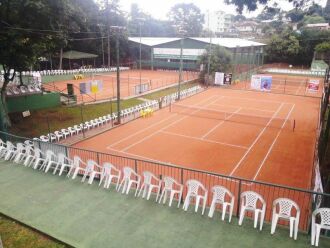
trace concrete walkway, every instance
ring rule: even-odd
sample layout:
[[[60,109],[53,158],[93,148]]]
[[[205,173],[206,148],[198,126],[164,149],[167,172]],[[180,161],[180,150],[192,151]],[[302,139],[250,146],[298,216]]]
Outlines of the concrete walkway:
[[[270,235],[270,225],[266,224],[261,232],[252,228],[252,222],[248,220],[244,222],[242,226],[238,226],[237,219],[233,218],[232,223],[222,222],[218,212],[213,219],[191,211],[185,212],[180,208],[163,206],[154,202],[154,197],[148,201],[140,198],[136,198],[132,195],[125,195],[115,192],[113,185],[109,191],[97,186],[97,181],[92,185],[81,183],[79,177],[74,180],[68,179],[64,176],[54,175],[7,162],[0,161],[0,212],[46,233],[75,247],[110,247],[163,248],[206,247],[210,248],[229,247],[248,247],[287,248],[310,247],[310,239],[308,235],[299,233],[297,241],[290,239],[288,230],[284,228],[279,228],[274,235]],[[320,247],[330,247],[330,239],[320,239]]]

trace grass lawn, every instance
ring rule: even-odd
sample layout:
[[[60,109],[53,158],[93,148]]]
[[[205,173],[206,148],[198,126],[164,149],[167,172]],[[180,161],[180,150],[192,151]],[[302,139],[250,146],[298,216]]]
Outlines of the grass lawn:
[[[0,215],[0,235],[2,242],[3,248],[63,248],[67,246],[58,243],[36,232]]]
[[[49,121],[49,128],[51,132],[72,126],[78,124],[82,123],[81,112],[81,108],[83,115],[83,120],[86,121],[111,113],[111,106],[109,101],[104,103],[85,105],[81,107],[79,106],[67,107],[69,106],[62,106],[54,108],[45,109],[41,110],[31,111],[31,116],[23,119],[19,118],[12,118],[12,127],[10,130],[10,132],[20,136],[27,137],[37,137],[43,134],[48,134],[48,125],[47,118]],[[135,98],[134,98],[130,99],[121,101],[121,107],[122,109],[137,105],[144,102]],[[117,108],[116,103],[112,101],[112,111],[115,112]]]
[[[105,103],[92,104],[81,106],[72,106],[74,107],[63,106],[41,110],[31,111],[31,116],[22,119],[21,115],[18,117],[12,116],[12,127],[9,132],[17,135],[30,138],[37,137],[44,134],[58,130],[82,123],[81,110],[82,109],[83,120],[86,121],[111,113],[111,106],[110,102],[103,102]],[[161,90],[144,96],[142,97],[150,100],[157,99],[163,96],[171,94],[177,91],[177,86],[176,86]],[[123,109],[143,103],[143,101],[136,98],[121,101],[121,108]],[[187,83],[181,86],[181,89],[189,88],[197,85],[197,82],[190,82],[192,83]],[[112,102],[112,110],[114,113],[117,109],[116,102]]]

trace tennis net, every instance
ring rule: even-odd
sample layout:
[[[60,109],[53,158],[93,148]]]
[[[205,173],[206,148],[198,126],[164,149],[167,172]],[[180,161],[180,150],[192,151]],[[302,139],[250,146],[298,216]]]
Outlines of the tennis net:
[[[283,118],[263,116],[261,115],[252,115],[233,112],[229,112],[216,110],[207,108],[190,106],[174,103],[172,103],[170,107],[170,111],[182,115],[186,115],[193,116],[201,118],[212,119],[249,125],[255,125],[264,127],[268,127],[280,129],[286,129],[294,131],[295,125],[295,120]]]

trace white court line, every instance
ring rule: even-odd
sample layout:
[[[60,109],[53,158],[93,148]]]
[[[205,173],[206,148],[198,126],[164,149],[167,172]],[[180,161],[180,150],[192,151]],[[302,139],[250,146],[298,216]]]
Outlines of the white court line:
[[[247,109],[254,110],[262,112],[266,112],[273,113],[276,111],[268,110],[264,110],[256,108],[244,107],[241,108],[243,109]],[[217,104],[211,104],[217,106],[231,107],[235,107],[237,108],[238,106],[233,105]]]
[[[259,100],[248,98],[235,97],[227,96],[222,96],[225,98],[234,99],[238,99],[251,101],[260,102],[278,103],[279,104],[285,103],[289,104],[293,104],[294,103],[279,101],[263,100]],[[259,92],[261,93],[262,93],[264,92]],[[258,92],[260,91],[256,91]]]
[[[281,128],[278,132],[276,137],[275,138],[268,151],[262,162],[259,167],[253,179],[251,180],[255,180],[263,166],[265,162],[272,150],[281,132],[293,110],[295,106],[295,104],[294,104],[289,112],[286,117],[284,122],[281,127]]]
[[[190,116],[184,116],[173,122],[163,127],[155,132],[148,135],[136,142],[128,146],[124,149],[121,151],[125,151],[138,144],[146,140],[167,128],[172,126],[177,123],[183,120],[184,119],[188,118]],[[193,113],[199,111],[199,109],[196,110],[191,113]],[[207,106],[213,103],[213,101],[212,102],[206,105]],[[219,100],[218,99],[218,98],[214,100],[215,101]],[[198,105],[197,104],[193,104],[196,105]],[[203,100],[202,102],[204,102]],[[201,103],[197,103],[199,104]]]
[[[215,126],[211,129],[205,134],[201,137],[203,139],[211,133],[217,128],[221,125],[227,120],[231,118],[234,114],[239,112],[242,108],[238,108],[235,112],[231,113],[232,114],[228,116],[228,117],[221,121]]]
[[[240,160],[236,165],[229,175],[232,176],[234,173],[238,168],[248,154],[252,148],[256,143],[264,132],[274,118],[280,110],[283,107],[284,103],[282,103],[277,110],[273,115],[272,117],[268,122],[261,132],[259,134],[257,137],[246,152]]]
[[[139,131],[135,132],[132,134],[125,137],[106,147],[106,149],[111,149],[111,147],[116,145],[138,134],[142,133],[142,132],[151,128],[172,118],[174,116],[169,116],[169,117],[157,122],[152,124],[152,125],[145,127],[147,128],[139,129]]]
[[[192,136],[180,134],[175,133],[166,131],[161,131],[161,133],[168,134],[170,135],[182,137],[196,140],[210,143],[218,144],[234,147],[245,149],[248,149],[248,147],[237,145],[221,142],[216,141],[212,140],[204,139]]]
[[[169,162],[166,162],[162,161],[149,158],[150,157],[142,156],[132,153],[128,152],[126,152],[112,148],[108,149],[116,152],[125,154],[130,156],[134,156],[139,158],[143,160],[147,160],[148,163],[148,161],[162,164],[166,163],[171,165],[185,167],[178,164],[175,164],[175,165]]]
[[[140,131],[135,132],[132,134],[123,138],[112,144],[106,147],[106,149],[110,149],[111,147],[116,145],[136,135],[141,133],[146,130],[150,129],[150,128],[155,126],[166,121],[167,120],[171,119],[173,116],[172,114],[171,116],[153,124],[145,128],[138,130]],[[210,99],[214,97],[215,96],[210,96],[210,97],[205,100],[205,101]],[[202,102],[204,102],[203,100]],[[175,115],[177,115],[176,113]]]

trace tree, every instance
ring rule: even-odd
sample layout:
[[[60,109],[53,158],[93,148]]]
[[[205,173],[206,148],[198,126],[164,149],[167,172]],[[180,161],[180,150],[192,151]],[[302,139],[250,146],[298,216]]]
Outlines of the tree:
[[[178,34],[182,36],[199,36],[201,33],[203,29],[204,20],[204,16],[201,12],[201,11],[197,6],[192,3],[187,4],[185,3],[180,3],[173,6],[168,14],[169,18],[171,22],[176,28]]]
[[[212,75],[216,72],[227,72],[231,67],[231,62],[232,64],[231,58],[231,54],[224,48],[217,45],[216,46],[212,46],[211,50],[210,63],[210,75]],[[209,56],[209,47],[206,52],[201,55],[199,59],[199,65],[203,65],[203,69],[200,73],[200,77],[204,82],[203,78],[204,79],[207,73],[207,68]]]
[[[281,9],[276,6],[278,5],[276,5],[272,7],[266,6],[265,6],[261,13],[257,16],[257,19],[262,20],[271,20],[275,19],[280,15],[281,11]]]
[[[315,51],[321,53],[326,53],[330,52],[330,43],[329,41],[327,42],[323,42],[317,45],[316,44]]]
[[[327,2],[325,8],[323,10],[323,15],[325,19],[329,22],[330,20],[330,0],[327,0]]]
[[[286,17],[290,18],[293,23],[296,23],[300,21],[304,18],[304,12],[302,10],[295,8],[293,9],[288,12],[287,11]]]
[[[225,3],[233,5],[235,5],[238,13],[242,13],[245,7],[248,11],[252,11],[256,10],[259,4],[264,5],[271,2],[272,4],[272,1],[270,0],[225,0]],[[293,5],[298,8],[299,8],[305,5],[307,1],[308,2],[310,2],[312,0],[287,0],[288,2],[293,3]]]
[[[303,19],[303,23],[304,25],[309,24],[322,23],[326,22],[324,18],[324,17],[318,15],[314,15],[310,16],[309,15],[305,15]]]
[[[296,58],[300,51],[300,47],[298,39],[290,33],[284,33],[286,34],[278,35],[274,35],[271,39],[267,46],[265,51],[266,55],[266,61],[269,62],[284,62],[293,63],[297,62]]]
[[[52,51],[66,43],[66,39],[69,32],[79,30],[79,24],[81,15],[78,0],[71,1],[67,0],[50,1],[48,0],[0,0],[0,26],[1,30],[0,43],[0,65],[2,65],[4,72],[4,81],[1,87],[0,116],[0,130],[6,130],[11,124],[7,113],[6,96],[6,89],[8,85],[14,78],[17,72],[30,69],[38,60],[38,58]]]

